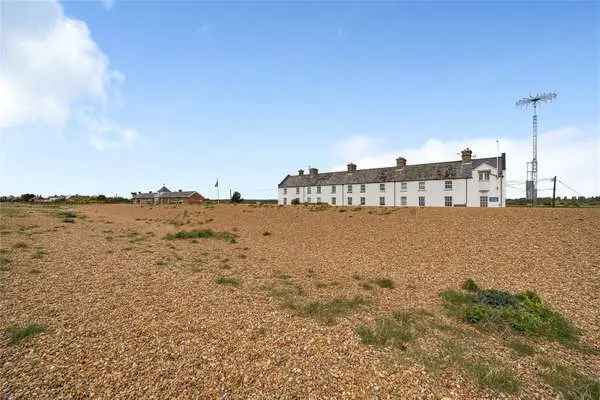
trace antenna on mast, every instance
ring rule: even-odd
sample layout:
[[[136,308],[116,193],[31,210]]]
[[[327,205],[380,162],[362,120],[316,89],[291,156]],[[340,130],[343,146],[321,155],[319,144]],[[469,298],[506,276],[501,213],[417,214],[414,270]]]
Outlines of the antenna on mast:
[[[537,148],[538,124],[537,107],[539,102],[540,104],[553,101],[557,96],[557,92],[546,92],[522,98],[516,102],[516,106],[528,109],[532,104],[533,108],[532,131],[532,159],[527,165],[526,198],[531,201],[532,205],[535,205],[537,198],[538,179],[537,175],[538,171]]]

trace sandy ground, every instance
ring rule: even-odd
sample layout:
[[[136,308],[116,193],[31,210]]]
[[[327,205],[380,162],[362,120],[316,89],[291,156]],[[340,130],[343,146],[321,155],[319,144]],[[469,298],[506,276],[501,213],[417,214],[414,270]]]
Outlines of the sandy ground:
[[[469,343],[468,357],[492,357],[508,367],[523,384],[518,394],[501,394],[478,384],[456,368],[433,369],[418,361],[443,334],[425,332],[405,351],[362,345],[354,328],[397,310],[424,309],[447,326],[465,325],[443,313],[439,292],[459,285],[470,276],[482,286],[514,291],[534,290],[583,330],[583,344],[600,347],[600,209],[388,209],[376,208],[312,211],[304,207],[248,206],[223,205],[212,208],[197,206],[142,208],[126,205],[93,205],[76,207],[75,223],[64,223],[54,209],[26,208],[2,213],[0,245],[7,262],[0,274],[0,329],[37,323],[48,327],[44,333],[11,345],[7,336],[0,339],[0,399],[112,398],[183,399],[279,398],[283,399],[372,398],[554,398],[558,395],[536,373],[540,359],[566,362],[589,376],[600,376],[599,352],[580,352],[551,342],[529,341],[537,350],[534,356],[516,357],[501,336],[478,333],[447,340]],[[301,290],[307,302],[361,296],[370,302],[338,317],[331,325],[288,309],[269,288],[287,285]],[[236,234],[236,244],[216,239],[164,240],[166,233],[207,228]],[[364,283],[376,278],[392,278],[396,288],[364,290]],[[221,276],[239,278],[239,287],[220,285],[214,281]]]

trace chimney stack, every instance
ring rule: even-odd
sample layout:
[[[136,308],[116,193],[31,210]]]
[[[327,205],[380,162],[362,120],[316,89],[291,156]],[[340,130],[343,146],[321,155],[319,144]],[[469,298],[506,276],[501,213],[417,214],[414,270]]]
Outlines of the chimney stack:
[[[347,164],[347,170],[349,173],[356,172],[357,167],[356,164],[352,163],[348,163],[350,164]]]
[[[298,175],[301,176],[305,175],[304,174],[304,170],[303,169],[299,169],[298,171]]]
[[[311,168],[309,169],[310,175],[317,175],[318,173],[318,169],[316,168]]]
[[[396,160],[398,169],[399,168],[404,168],[406,165],[406,159],[402,157],[398,157]]]
[[[467,148],[461,151],[462,158],[462,161],[466,163],[467,162],[471,162],[472,156],[472,151],[468,148]]]

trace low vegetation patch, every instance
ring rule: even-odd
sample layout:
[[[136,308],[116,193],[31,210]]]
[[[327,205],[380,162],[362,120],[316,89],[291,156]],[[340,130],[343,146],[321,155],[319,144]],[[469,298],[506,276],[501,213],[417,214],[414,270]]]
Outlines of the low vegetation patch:
[[[33,255],[32,254],[32,258],[36,259],[40,259],[44,257],[47,253],[43,248],[37,248]]]
[[[516,339],[512,339],[507,342],[507,346],[517,353],[518,354],[522,356],[528,356],[532,355],[536,352],[534,348],[528,344],[522,341]]]
[[[573,367],[561,365],[549,365],[549,369],[541,374],[543,381],[550,386],[561,395],[560,398],[567,400],[585,400],[600,399],[600,379],[584,375],[576,371]]]
[[[216,277],[215,282],[218,284],[237,287],[240,285],[240,281],[238,278],[221,276],[217,278]]]
[[[377,285],[382,288],[384,288],[393,289],[395,286],[394,281],[388,278],[380,278],[378,279],[372,280],[371,282]]]
[[[16,327],[15,326],[7,328],[6,332],[9,338],[9,344],[16,344],[20,342],[25,339],[35,336],[46,331],[45,326],[39,324],[30,324],[22,328]]]
[[[491,389],[497,392],[512,394],[518,392],[520,388],[520,381],[515,377],[513,372],[509,369],[488,361],[487,362],[479,361],[475,362],[466,362],[464,366],[467,372],[475,379],[479,386]]]
[[[8,258],[4,256],[0,256],[0,270],[5,271],[9,270],[8,264],[10,264],[11,260]]]
[[[235,235],[229,232],[223,231],[221,232],[210,229],[206,229],[204,230],[180,231],[173,234],[168,234],[163,238],[168,240],[183,239],[209,238],[220,239],[225,241],[229,243],[236,243]]]
[[[374,328],[364,325],[360,325],[356,328],[356,332],[359,336],[362,343],[370,345],[395,347],[404,350],[406,349],[406,343],[415,339],[416,335],[415,321],[411,312],[396,312],[390,317],[384,317],[376,319]]]
[[[559,313],[549,308],[536,293],[529,291],[516,294],[494,289],[482,289],[478,289],[470,292],[451,290],[444,291],[440,295],[444,301],[444,305],[451,315],[458,316],[467,322],[486,328],[503,328],[508,327],[519,333],[558,341],[564,343],[572,343],[577,342],[581,333],[575,326]]]
[[[17,242],[13,247],[16,249],[23,249],[28,247],[28,244],[24,242]]]
[[[351,299],[341,298],[337,298],[327,302],[314,301],[300,304],[294,304],[291,308],[301,316],[313,318],[320,322],[329,325],[331,325],[335,323],[338,317],[349,314],[352,311],[360,306],[369,304],[368,301],[359,296],[356,296]]]

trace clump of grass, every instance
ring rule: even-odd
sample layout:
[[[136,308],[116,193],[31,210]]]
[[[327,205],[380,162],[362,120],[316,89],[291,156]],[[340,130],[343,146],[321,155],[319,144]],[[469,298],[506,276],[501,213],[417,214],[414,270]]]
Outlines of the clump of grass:
[[[12,261],[8,258],[4,256],[0,256],[0,268],[5,271],[9,269],[8,266],[11,262]]]
[[[549,370],[541,373],[541,376],[544,382],[553,388],[557,392],[561,394],[560,398],[567,400],[591,400],[600,398],[600,379],[584,375],[576,371],[573,367],[561,365],[551,365]]]
[[[268,231],[265,231],[261,234],[264,236],[270,236],[271,234],[272,233]]]
[[[358,274],[356,273],[352,275],[352,278],[355,280],[360,280],[363,278]]]
[[[356,296],[351,299],[341,298],[337,298],[328,302],[323,302],[315,301],[296,305],[295,310],[299,315],[316,319],[318,321],[328,325],[331,325],[335,323],[338,317],[348,314],[359,306],[370,304],[368,301],[359,296]]]
[[[62,221],[62,222],[67,223],[74,223],[75,221],[75,219],[71,218],[64,218]]]
[[[369,283],[365,282],[361,282],[360,286],[362,286],[360,287],[366,290],[372,290],[375,288]]]
[[[211,230],[210,228],[205,230],[179,231],[173,234],[168,234],[163,238],[168,240],[183,239],[210,238],[223,240],[229,243],[236,243],[235,235],[225,231],[221,232]]]
[[[395,347],[404,350],[406,349],[406,343],[416,338],[416,331],[413,317],[410,312],[396,312],[390,317],[384,317],[376,319],[374,328],[364,325],[357,325],[356,332],[359,336],[362,343],[370,345]]]
[[[37,248],[35,252],[32,256],[32,258],[37,259],[39,259],[44,258],[42,257],[48,253],[43,249],[41,248]]]
[[[440,295],[444,301],[445,308],[451,314],[460,317],[467,322],[486,328],[503,328],[508,327],[516,332],[531,336],[540,337],[565,343],[574,343],[578,341],[581,331],[559,313],[549,308],[536,293],[529,291],[516,294],[493,289],[479,289],[475,292],[464,292],[453,290],[444,291]]]
[[[467,291],[474,292],[478,291],[479,289],[478,285],[475,282],[472,278],[469,278],[463,283],[462,288],[463,289]]]
[[[32,274],[40,274],[42,271],[38,269],[34,268],[29,271]]]
[[[522,341],[516,339],[512,339],[507,342],[507,346],[517,353],[518,354],[522,356],[530,356],[534,354],[536,352],[534,348],[528,344]]]
[[[388,278],[380,278],[378,279],[372,280],[372,282],[382,288],[384,288],[393,289],[395,286],[394,281]]]
[[[464,366],[467,372],[474,377],[477,382],[481,387],[485,387],[501,393],[513,394],[519,391],[520,387],[520,383],[511,370],[500,366],[489,361],[486,362],[478,361],[476,362],[466,362]]]
[[[215,282],[218,284],[231,286],[238,287],[240,284],[240,280],[237,278],[220,276],[215,279]]]
[[[13,345],[18,343],[25,339],[35,336],[46,331],[46,327],[42,325],[33,323],[21,328],[15,326],[7,328],[6,332],[9,338],[9,344]]]
[[[18,249],[23,249],[28,247],[28,244],[24,242],[17,242],[13,247],[13,248]]]

